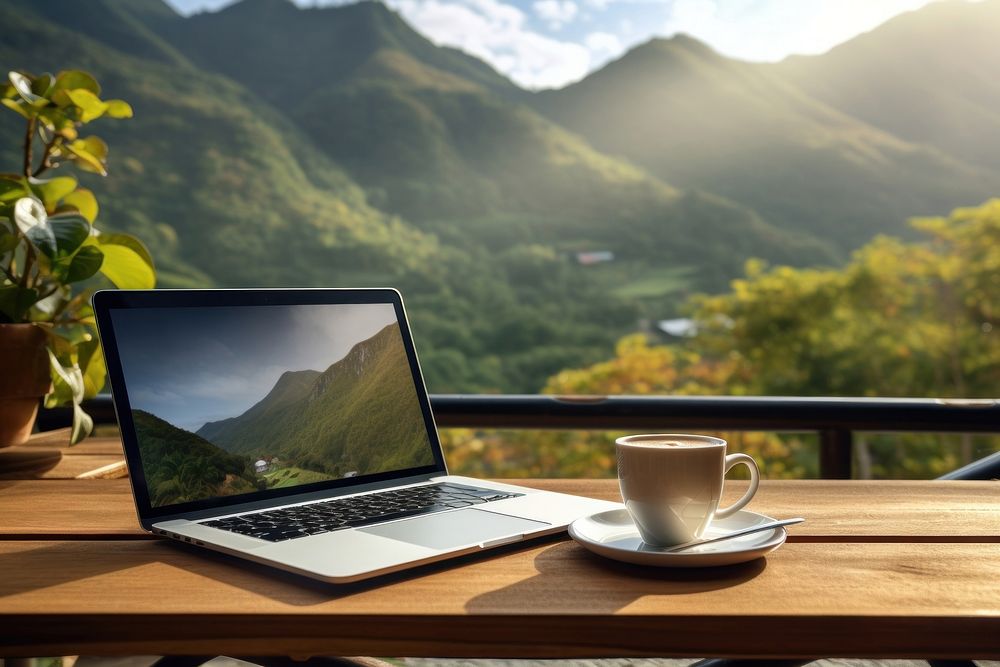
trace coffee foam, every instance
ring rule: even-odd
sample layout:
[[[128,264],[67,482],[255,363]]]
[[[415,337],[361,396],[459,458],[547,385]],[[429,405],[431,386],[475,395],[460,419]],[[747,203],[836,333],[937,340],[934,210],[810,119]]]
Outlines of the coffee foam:
[[[653,449],[659,449],[682,448],[686,449],[707,448],[721,447],[725,443],[702,440],[673,438],[654,439],[639,439],[627,441],[620,443],[625,446],[636,447],[643,447]]]

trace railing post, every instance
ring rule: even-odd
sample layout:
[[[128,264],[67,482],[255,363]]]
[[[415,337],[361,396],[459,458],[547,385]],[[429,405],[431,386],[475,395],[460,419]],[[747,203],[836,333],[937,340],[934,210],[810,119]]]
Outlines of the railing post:
[[[824,429],[819,431],[820,439],[820,478],[825,479],[850,479],[852,475],[852,431],[847,429]]]

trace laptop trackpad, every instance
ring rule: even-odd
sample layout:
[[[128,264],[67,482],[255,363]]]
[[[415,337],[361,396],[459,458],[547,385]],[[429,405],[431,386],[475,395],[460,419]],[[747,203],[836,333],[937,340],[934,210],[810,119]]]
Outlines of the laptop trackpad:
[[[471,544],[477,544],[494,539],[539,530],[551,524],[510,516],[470,508],[418,517],[387,524],[357,529],[362,532],[437,549],[450,549]]]

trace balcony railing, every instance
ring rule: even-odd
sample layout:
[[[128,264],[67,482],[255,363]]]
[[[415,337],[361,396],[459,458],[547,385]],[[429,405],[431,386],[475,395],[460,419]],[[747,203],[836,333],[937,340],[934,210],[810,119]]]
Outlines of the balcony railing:
[[[431,395],[431,403],[438,427],[458,427],[520,429],[630,430],[669,432],[697,430],[817,432],[820,440],[820,476],[825,479],[850,479],[852,470],[853,432],[1000,433],[1000,399],[910,399],[860,398],[635,396],[463,395]],[[116,423],[110,396],[101,396],[86,402],[85,408],[98,423]],[[70,424],[69,409],[45,410],[39,417],[39,428],[46,430]]]

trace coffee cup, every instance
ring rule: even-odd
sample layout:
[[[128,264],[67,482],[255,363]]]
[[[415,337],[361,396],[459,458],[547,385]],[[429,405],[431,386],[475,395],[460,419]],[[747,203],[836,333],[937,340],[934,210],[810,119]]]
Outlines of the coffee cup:
[[[727,454],[726,440],[710,436],[679,434],[645,434],[621,437],[616,440],[616,457],[622,498],[644,542],[653,546],[670,546],[702,538],[713,519],[730,516],[746,505],[756,492],[759,484],[759,470],[753,458],[743,453]],[[750,483],[747,491],[735,504],[719,509],[725,477],[729,470],[739,464],[746,465],[750,471]]]

